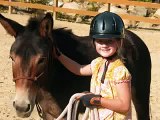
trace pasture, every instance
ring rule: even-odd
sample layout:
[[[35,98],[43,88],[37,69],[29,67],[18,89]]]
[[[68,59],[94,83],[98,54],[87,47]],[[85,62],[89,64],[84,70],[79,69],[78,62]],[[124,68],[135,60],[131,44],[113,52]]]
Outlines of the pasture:
[[[17,115],[15,113],[15,112],[12,106],[12,102],[14,95],[15,91],[14,87],[14,83],[12,80],[11,65],[11,61],[9,58],[9,53],[10,47],[11,45],[14,40],[14,38],[7,34],[2,26],[0,24],[0,120],[23,120],[15,116]],[[131,30],[135,33],[141,38],[142,38],[148,47],[151,55],[152,65],[152,74],[151,87],[150,102],[150,106],[151,120],[159,120],[160,118],[160,99],[159,95],[160,87],[160,83],[158,78],[160,77],[159,73],[160,69],[160,61],[159,63],[160,55],[160,40],[159,42],[160,36],[160,31],[148,30],[136,29],[138,30]],[[55,21],[54,24],[55,27],[68,27],[68,28],[73,30],[74,33],[80,36],[84,36],[88,35],[89,29],[89,25],[79,24],[75,23],[71,23],[63,21]],[[29,17],[30,16],[20,15],[14,15],[2,14],[5,16],[19,22],[20,23],[24,25],[26,24]],[[30,117],[24,120],[38,120],[39,118],[36,109]],[[136,120],[135,116],[134,107],[133,110],[133,120]]]

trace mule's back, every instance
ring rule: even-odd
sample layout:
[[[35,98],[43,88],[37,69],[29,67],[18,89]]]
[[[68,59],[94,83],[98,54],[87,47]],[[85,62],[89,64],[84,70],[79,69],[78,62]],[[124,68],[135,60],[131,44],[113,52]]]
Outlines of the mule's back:
[[[132,74],[132,79],[131,83],[132,89],[132,99],[135,106],[136,111],[138,120],[148,120],[150,119],[149,110],[149,102],[150,92],[151,74],[151,59],[149,51],[143,40],[138,36],[132,32],[127,30],[126,33],[126,37],[132,46],[133,51],[131,53],[133,57],[130,57],[130,55],[128,55],[127,60],[130,62],[126,64],[126,65]],[[129,49],[130,51],[130,48]]]

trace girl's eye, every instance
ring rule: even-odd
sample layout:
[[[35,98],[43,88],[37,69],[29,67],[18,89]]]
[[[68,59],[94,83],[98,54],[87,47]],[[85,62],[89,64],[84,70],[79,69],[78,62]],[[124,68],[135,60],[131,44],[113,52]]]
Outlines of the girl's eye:
[[[112,44],[113,42],[113,40],[97,40],[96,42],[100,44]]]
[[[96,42],[100,44],[103,43],[105,43],[101,40],[96,40]]]

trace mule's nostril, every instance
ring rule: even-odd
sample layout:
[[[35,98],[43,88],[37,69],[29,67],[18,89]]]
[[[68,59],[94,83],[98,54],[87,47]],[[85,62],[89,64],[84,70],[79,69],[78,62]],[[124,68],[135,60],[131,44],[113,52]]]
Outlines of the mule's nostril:
[[[15,101],[13,101],[13,105],[15,108]]]
[[[25,112],[28,112],[30,110],[31,106],[29,103]]]

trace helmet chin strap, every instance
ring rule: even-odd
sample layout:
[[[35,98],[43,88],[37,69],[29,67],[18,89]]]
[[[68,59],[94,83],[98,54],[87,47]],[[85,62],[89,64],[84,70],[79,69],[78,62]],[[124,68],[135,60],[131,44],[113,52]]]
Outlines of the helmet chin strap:
[[[116,56],[117,58],[117,53],[115,53],[111,56],[107,57],[103,57],[104,59],[111,60],[115,58]]]

